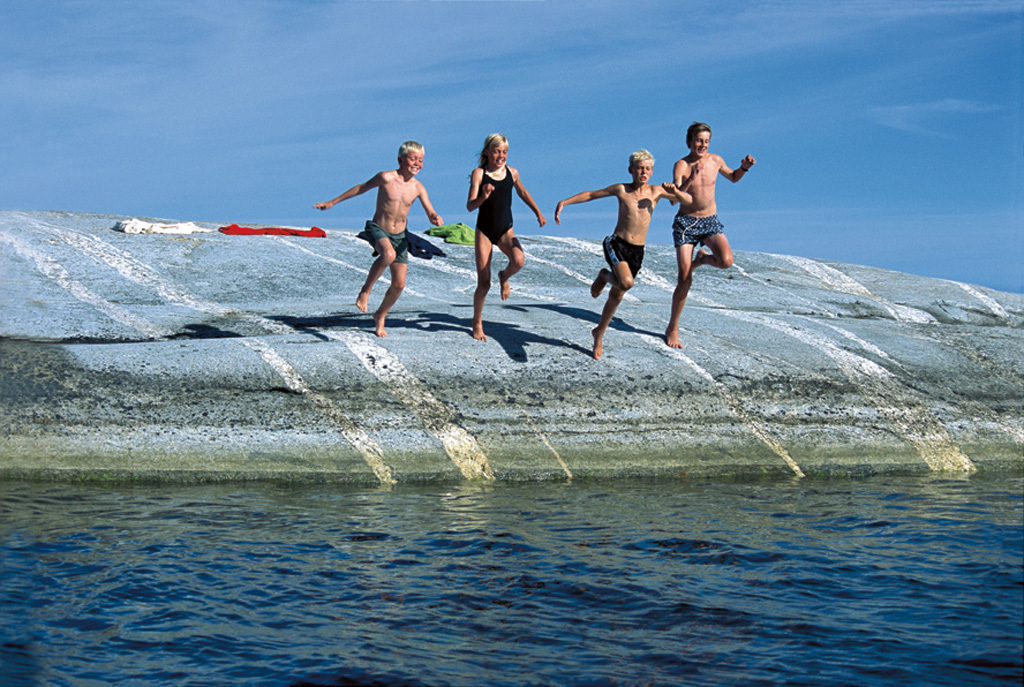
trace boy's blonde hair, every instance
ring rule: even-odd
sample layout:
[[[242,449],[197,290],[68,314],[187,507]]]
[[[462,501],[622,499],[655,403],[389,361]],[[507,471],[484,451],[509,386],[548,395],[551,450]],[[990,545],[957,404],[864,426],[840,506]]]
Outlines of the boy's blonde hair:
[[[629,168],[633,169],[636,163],[644,161],[650,161],[652,166],[654,165],[654,159],[651,153],[644,149],[639,149],[631,154],[629,158]]]
[[[508,140],[502,133],[493,133],[486,137],[483,147],[479,155],[478,167],[482,168],[486,168],[488,162],[487,153],[490,149],[499,145],[508,145]]]
[[[694,138],[700,133],[705,131],[711,135],[711,128],[708,124],[701,122],[695,122],[687,129],[686,142],[687,146],[691,146]]]
[[[415,152],[424,153],[424,147],[416,141],[412,140],[409,140],[402,143],[398,152],[398,157],[403,158],[411,152]]]

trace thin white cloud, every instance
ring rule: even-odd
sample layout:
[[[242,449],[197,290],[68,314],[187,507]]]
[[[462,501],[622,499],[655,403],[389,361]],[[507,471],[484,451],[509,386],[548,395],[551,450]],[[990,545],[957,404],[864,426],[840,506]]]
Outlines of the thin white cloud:
[[[1003,110],[1001,106],[991,104],[951,98],[928,102],[877,107],[871,108],[868,112],[870,117],[879,124],[910,133],[940,138],[951,138],[946,124],[951,119],[955,119],[958,125],[971,115],[986,114]]]

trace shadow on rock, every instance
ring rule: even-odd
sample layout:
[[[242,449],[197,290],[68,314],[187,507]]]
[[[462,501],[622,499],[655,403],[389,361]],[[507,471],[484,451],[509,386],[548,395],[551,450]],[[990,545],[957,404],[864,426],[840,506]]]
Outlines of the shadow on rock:
[[[570,349],[591,357],[593,352],[588,348],[572,341],[545,336],[537,332],[552,329],[547,326],[524,326],[485,319],[484,327],[487,337],[500,345],[511,360],[523,362],[528,360],[527,348],[530,343]],[[419,311],[390,315],[386,325],[389,332],[409,329],[430,332],[458,332],[470,337],[472,330],[472,321],[470,317],[460,317],[445,313]],[[301,317],[282,315],[269,318],[325,341],[330,339],[323,334],[323,330],[352,329],[372,332],[373,322],[369,315],[335,314],[313,317]],[[503,305],[501,310],[511,310],[526,314],[533,310],[545,310],[561,316],[595,325],[599,322],[599,314],[586,309],[557,304],[532,304],[528,305]],[[610,325],[611,329],[663,338],[663,333],[640,330],[615,317]],[[589,329],[585,334],[589,340]]]
[[[572,342],[540,335],[536,331],[513,324],[485,320],[484,325],[485,332],[489,339],[498,343],[509,357],[515,361],[525,362],[528,358],[527,353],[527,345],[532,344],[547,345],[555,347],[567,347],[590,356],[590,351]],[[462,318],[440,313],[424,313],[414,319],[406,319],[403,326],[414,327],[428,331],[459,331],[471,336],[472,328],[471,318]],[[403,324],[388,324],[389,328],[400,328]],[[517,306],[504,306],[508,308],[526,310]]]

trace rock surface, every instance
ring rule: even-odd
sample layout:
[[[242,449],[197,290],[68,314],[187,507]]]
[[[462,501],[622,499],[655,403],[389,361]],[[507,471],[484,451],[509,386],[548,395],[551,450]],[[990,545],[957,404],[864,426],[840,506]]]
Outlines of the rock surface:
[[[448,257],[411,261],[406,290],[387,321],[388,337],[374,337],[372,320],[352,305],[371,262],[370,247],[351,230],[328,230],[328,237],[124,234],[112,230],[120,215],[0,211],[0,477],[176,481],[272,479],[370,484],[418,481],[579,479],[621,477],[788,476],[1021,470],[1024,464],[1024,297],[964,284],[839,263],[738,251],[733,269],[700,269],[683,316],[682,350],[668,349],[663,340],[676,269],[672,246],[651,244],[636,287],[628,293],[607,335],[601,361],[590,358],[591,336],[605,298],[591,299],[588,285],[604,263],[599,242],[552,236],[520,236],[528,257],[505,303],[498,298],[497,273],[505,257],[494,254],[494,284],[484,312],[487,343],[469,335],[475,275],[472,247],[438,243]],[[371,312],[386,289],[386,275],[371,295]]]

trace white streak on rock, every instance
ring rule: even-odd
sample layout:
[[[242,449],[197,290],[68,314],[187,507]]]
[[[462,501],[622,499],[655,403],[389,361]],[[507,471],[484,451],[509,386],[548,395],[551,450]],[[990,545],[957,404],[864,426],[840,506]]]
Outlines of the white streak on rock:
[[[370,340],[367,335],[351,332],[339,332],[325,331],[325,335],[344,343],[371,373],[387,386],[393,396],[416,414],[429,432],[439,440],[452,460],[467,479],[482,479],[493,480],[494,476],[485,454],[474,437],[456,423],[454,412],[432,394],[425,384],[409,372],[394,354]]]
[[[762,441],[766,446],[780,457],[794,473],[798,477],[805,477],[804,473],[782,444],[776,439],[756,420],[747,413],[742,404],[729,390],[725,385],[717,381],[709,372],[680,350],[666,347],[661,339],[647,335],[638,335],[652,345],[664,349],[667,355],[681,361],[690,367],[701,377],[711,384],[720,397],[724,400],[736,416],[740,418],[752,434]]]
[[[773,255],[778,259],[792,264],[802,269],[821,280],[827,286],[838,291],[863,297],[870,298],[889,313],[897,321],[922,324],[937,322],[933,316],[916,308],[890,302],[880,298],[871,293],[869,289],[841,271],[818,261],[798,256],[784,255]]]
[[[1011,315],[994,299],[970,285],[962,282],[953,282],[963,290],[983,303],[995,314],[1000,317],[1004,318],[1008,320],[1012,320]]]
[[[310,389],[299,373],[276,351],[264,341],[257,339],[245,339],[238,342],[257,353],[280,376],[291,391],[304,395],[312,401],[322,413],[338,425],[344,437],[362,456],[381,484],[394,484],[395,480],[389,467],[384,461],[384,453],[380,446],[351,420],[331,399]]]
[[[43,254],[21,240],[4,233],[0,233],[0,240],[10,244],[19,255],[33,263],[38,271],[64,289],[77,299],[88,304],[117,322],[141,332],[149,338],[163,338],[169,335],[169,331],[156,325],[118,305],[109,301],[94,293],[79,281],[75,280],[67,270],[56,260]]]

